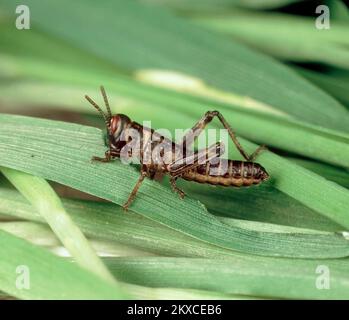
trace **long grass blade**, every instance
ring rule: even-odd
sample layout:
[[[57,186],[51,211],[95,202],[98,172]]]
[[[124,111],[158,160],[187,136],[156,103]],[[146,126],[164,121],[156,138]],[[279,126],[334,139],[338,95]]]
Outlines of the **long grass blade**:
[[[109,283],[103,280],[98,276],[77,265],[67,261],[12,235],[6,232],[0,230],[0,242],[7,245],[0,246],[0,256],[7,259],[0,259],[0,290],[5,292],[9,295],[23,299],[120,299],[129,297],[123,293],[124,289],[120,289],[115,283]]]
[[[78,263],[83,267],[109,281],[115,282],[115,280],[94,251],[85,237],[78,227],[74,223],[71,218],[65,210],[58,196],[50,186],[44,179],[11,169],[5,168],[0,168],[2,172],[11,182],[32,204],[48,223],[52,229]]]

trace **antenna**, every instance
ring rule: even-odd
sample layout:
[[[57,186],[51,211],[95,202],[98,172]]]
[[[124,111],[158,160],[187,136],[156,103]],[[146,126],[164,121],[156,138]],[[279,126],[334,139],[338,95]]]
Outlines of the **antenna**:
[[[112,116],[108,100],[105,90],[103,86],[100,86],[100,88],[104,101],[106,107],[108,112],[108,116],[110,120]]]
[[[91,104],[92,105],[95,107],[102,116],[104,119],[107,126],[109,125],[109,122],[110,118],[108,118],[106,114],[103,111],[97,104],[96,102],[91,99],[88,95],[85,95],[85,97]]]

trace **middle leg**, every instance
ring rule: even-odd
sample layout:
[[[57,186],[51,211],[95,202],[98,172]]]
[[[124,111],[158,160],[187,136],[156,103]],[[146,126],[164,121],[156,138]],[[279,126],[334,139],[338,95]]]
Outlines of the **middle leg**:
[[[132,191],[129,196],[127,201],[124,203],[123,208],[126,212],[128,209],[128,208],[135,198],[140,186],[141,186],[142,183],[147,174],[147,172],[143,170],[142,170],[138,180]]]
[[[91,160],[94,161],[105,162],[109,162],[114,158],[119,158],[120,156],[120,152],[115,151],[111,150],[107,150],[105,153],[105,157],[103,158],[97,156],[93,156]]]
[[[177,177],[170,177],[170,183],[173,191],[179,194],[179,195],[182,200],[185,196],[185,195],[184,191],[177,187],[176,183]]]
[[[182,143],[182,147],[188,147],[192,145],[192,144],[199,135],[212,120],[216,115],[220,121],[225,129],[227,130],[229,135],[237,149],[246,161],[253,161],[262,150],[267,148],[263,145],[258,148],[250,155],[244,150],[237,138],[235,133],[223,116],[219,111],[208,111],[192,128],[183,138]]]

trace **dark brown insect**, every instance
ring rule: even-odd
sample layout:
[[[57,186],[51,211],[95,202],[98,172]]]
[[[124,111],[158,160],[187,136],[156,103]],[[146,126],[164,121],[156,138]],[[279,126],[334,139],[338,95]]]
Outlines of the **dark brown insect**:
[[[84,96],[99,112],[103,116],[106,125],[109,148],[105,153],[105,158],[95,157],[91,158],[97,161],[108,162],[115,158],[119,158],[125,147],[132,139],[140,139],[139,144],[148,148],[141,147],[136,157],[141,165],[140,176],[123,207],[126,211],[134,199],[141,184],[145,177],[160,180],[165,174],[169,174],[172,188],[182,199],[186,194],[176,186],[176,179],[181,178],[186,180],[215,185],[238,187],[256,185],[268,179],[269,175],[260,164],[253,162],[256,157],[266,146],[259,146],[251,156],[246,153],[237,139],[232,129],[219,111],[208,111],[183,138],[180,143],[176,143],[159,134],[152,129],[144,127],[123,114],[112,115],[107,97],[104,88],[100,87],[107,111],[107,115],[88,95]],[[220,141],[208,148],[188,154],[187,148],[193,145],[196,138],[212,120],[217,115],[238,150],[246,161],[229,160],[219,158],[224,152],[224,146]],[[161,149],[158,157],[149,157],[149,153],[160,145],[166,145],[170,147]],[[139,133],[138,138],[130,138],[129,130]],[[166,162],[165,158],[171,160]]]

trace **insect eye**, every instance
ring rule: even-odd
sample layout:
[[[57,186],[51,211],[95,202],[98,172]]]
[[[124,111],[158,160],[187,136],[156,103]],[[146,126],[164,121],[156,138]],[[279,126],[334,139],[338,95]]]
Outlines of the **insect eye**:
[[[120,117],[118,116],[113,116],[110,121],[110,130],[112,135],[114,135],[114,134],[117,130],[119,125],[120,119]]]

